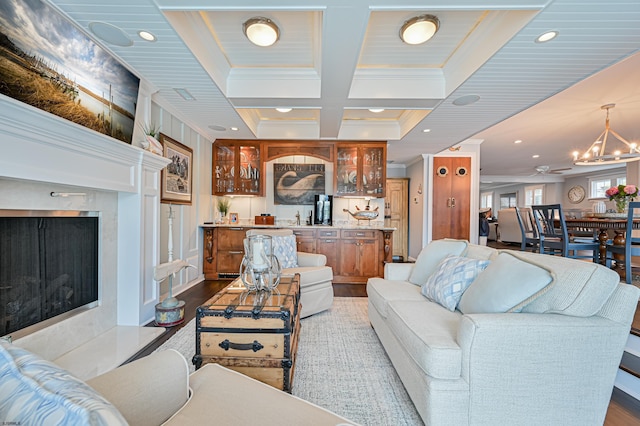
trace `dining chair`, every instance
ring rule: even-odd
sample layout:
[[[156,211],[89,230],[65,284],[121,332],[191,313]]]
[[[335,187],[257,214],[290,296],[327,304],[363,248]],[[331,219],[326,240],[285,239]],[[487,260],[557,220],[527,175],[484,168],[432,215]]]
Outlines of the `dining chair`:
[[[605,264],[610,268],[612,260],[618,263],[623,261],[625,272],[625,280],[627,284],[631,284],[632,280],[631,266],[631,256],[640,256],[640,237],[633,237],[633,223],[634,217],[640,216],[640,202],[630,202],[628,206],[628,213],[625,234],[625,244],[621,245],[615,244],[615,240],[607,242]]]
[[[538,236],[537,228],[532,217],[531,210],[530,208],[520,208],[516,206],[515,209],[518,222],[521,232],[521,251],[526,251],[528,246],[530,246],[533,253],[538,251],[540,238]]]
[[[599,260],[599,254],[600,242],[595,239],[574,238],[569,235],[564,215],[561,204],[552,204],[548,205],[537,205],[531,206],[539,237],[539,252],[542,254],[559,254],[565,257],[580,259],[581,258],[591,258],[596,264]],[[589,256],[580,254],[580,251],[591,251],[593,255]]]

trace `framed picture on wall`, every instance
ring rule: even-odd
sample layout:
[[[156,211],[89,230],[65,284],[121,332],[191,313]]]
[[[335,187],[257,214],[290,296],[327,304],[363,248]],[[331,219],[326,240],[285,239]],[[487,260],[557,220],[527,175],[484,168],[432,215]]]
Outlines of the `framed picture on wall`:
[[[274,171],[274,204],[279,205],[314,205],[314,195],[325,194],[325,168],[324,164],[302,164],[276,163],[273,165]]]
[[[229,223],[232,224],[236,224],[239,222],[239,218],[238,213],[232,213],[234,212],[230,213],[229,214]]]
[[[163,147],[163,156],[172,161],[162,170],[161,183],[161,203],[182,204],[192,205],[192,179],[193,153],[192,149],[173,139],[161,133],[160,132],[159,139]]]

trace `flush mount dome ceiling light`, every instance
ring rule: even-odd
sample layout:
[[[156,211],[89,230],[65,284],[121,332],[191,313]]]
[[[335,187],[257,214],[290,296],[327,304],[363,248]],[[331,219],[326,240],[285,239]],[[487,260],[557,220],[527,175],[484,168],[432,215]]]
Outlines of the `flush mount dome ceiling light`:
[[[406,21],[402,26],[399,34],[402,41],[408,44],[415,45],[424,43],[433,37],[439,28],[439,21],[437,17],[433,15],[426,14],[424,15],[416,16]]]
[[[244,22],[243,27],[244,35],[254,44],[261,47],[267,47],[273,45],[279,38],[280,32],[278,27],[274,22],[267,18],[261,17],[255,17]]]

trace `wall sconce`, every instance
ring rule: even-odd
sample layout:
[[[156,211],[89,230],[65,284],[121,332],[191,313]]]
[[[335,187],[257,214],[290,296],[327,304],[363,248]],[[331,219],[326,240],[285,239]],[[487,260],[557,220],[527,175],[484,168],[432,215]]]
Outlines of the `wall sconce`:
[[[64,197],[64,198],[72,196],[86,196],[86,193],[71,193],[63,192],[65,193],[59,192],[51,192],[50,195],[52,197]]]

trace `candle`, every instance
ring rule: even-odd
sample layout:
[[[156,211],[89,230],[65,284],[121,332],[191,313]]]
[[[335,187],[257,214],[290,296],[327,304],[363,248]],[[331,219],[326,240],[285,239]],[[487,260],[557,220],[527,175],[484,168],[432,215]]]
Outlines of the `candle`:
[[[261,239],[256,239],[258,240],[253,241],[252,248],[252,259],[251,259],[253,267],[265,267],[264,253],[263,255],[264,250],[263,243]]]

